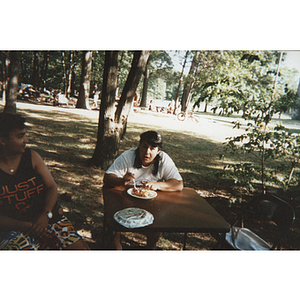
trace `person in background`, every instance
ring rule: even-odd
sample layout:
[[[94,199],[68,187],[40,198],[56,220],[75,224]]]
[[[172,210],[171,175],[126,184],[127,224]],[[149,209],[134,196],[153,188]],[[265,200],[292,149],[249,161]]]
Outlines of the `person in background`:
[[[50,173],[42,159],[37,152],[26,147],[28,140],[26,136],[26,132],[25,119],[19,115],[15,115],[1,112],[0,117],[0,250],[89,250],[88,246],[74,229],[72,225],[66,217],[58,213],[57,197],[58,197],[57,187]]]
[[[153,99],[152,101],[151,99],[149,105],[148,110],[152,111],[156,111],[156,107],[155,107]]]
[[[94,86],[93,94],[92,92],[93,96],[93,103],[92,108],[97,108],[98,106],[98,100],[100,92],[96,83]]]
[[[168,114],[173,114],[174,113],[175,105],[175,101],[173,100],[168,104],[167,113]]]
[[[163,191],[181,191],[183,188],[183,180],[175,164],[168,154],[162,151],[163,144],[161,135],[155,131],[148,131],[141,134],[139,145],[137,148],[130,149],[122,153],[107,170],[104,176],[104,184],[111,186],[126,186],[130,184],[135,180],[137,182],[141,182],[145,188]],[[146,249],[155,249],[156,245],[161,233],[152,233],[147,235],[147,244]],[[120,241],[120,234],[118,231],[114,236],[115,249],[120,250],[122,249]]]
[[[137,92],[136,91],[134,97],[133,102],[133,106],[138,107],[140,105],[139,102],[139,96]]]

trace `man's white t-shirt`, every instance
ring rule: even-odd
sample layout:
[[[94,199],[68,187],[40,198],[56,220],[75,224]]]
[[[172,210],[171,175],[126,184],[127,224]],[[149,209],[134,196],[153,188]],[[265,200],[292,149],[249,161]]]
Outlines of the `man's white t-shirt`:
[[[137,148],[133,148],[122,153],[113,163],[106,172],[108,174],[114,174],[118,177],[124,177],[125,174],[129,172],[134,174],[136,181],[146,180],[154,182],[162,181],[166,181],[171,179],[175,179],[181,181],[182,178],[175,164],[168,154],[160,150],[160,154],[161,159],[159,163],[158,171],[156,175],[153,175],[152,172],[154,165],[152,164],[146,167],[142,166],[142,168],[134,168],[135,152]]]

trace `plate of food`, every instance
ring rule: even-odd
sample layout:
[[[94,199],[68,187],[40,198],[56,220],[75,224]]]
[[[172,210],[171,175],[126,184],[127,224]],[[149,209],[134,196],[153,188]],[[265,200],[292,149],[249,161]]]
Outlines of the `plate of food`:
[[[154,198],[158,195],[157,194],[154,190],[150,190],[142,187],[137,187],[139,188],[131,188],[127,190],[127,193],[133,197],[140,199],[147,200],[149,200]]]

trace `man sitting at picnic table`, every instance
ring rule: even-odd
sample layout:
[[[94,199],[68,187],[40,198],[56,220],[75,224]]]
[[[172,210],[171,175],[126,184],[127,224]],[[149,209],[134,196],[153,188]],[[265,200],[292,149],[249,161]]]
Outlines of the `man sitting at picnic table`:
[[[127,150],[120,155],[107,170],[104,176],[104,184],[114,186],[125,186],[134,182],[141,182],[145,188],[162,191],[181,191],[183,188],[183,181],[175,164],[168,154],[162,151],[162,138],[160,134],[155,131],[148,131],[140,134],[140,140],[139,147]],[[150,249],[154,250],[157,242],[160,237],[161,233],[150,233],[146,235],[147,237],[147,244],[146,249]],[[114,234],[114,242],[116,250],[123,250],[120,241],[120,233],[118,232]]]

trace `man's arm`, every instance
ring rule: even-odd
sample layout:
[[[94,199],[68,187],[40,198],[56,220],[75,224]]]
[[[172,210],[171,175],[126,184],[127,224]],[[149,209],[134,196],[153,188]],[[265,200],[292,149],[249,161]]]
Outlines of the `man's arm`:
[[[55,182],[53,178],[43,160],[39,154],[35,151],[31,149],[32,155],[32,159],[33,167],[37,173],[41,175],[43,180],[46,193],[45,198],[45,205],[44,209],[52,212],[53,208],[55,205],[57,201],[58,195],[57,187]]]
[[[26,232],[31,228],[32,224],[31,222],[20,221],[9,217],[3,216],[0,215],[0,228],[5,231],[17,231]]]
[[[41,175],[44,183],[45,191],[45,203],[44,210],[37,218],[30,229],[29,234],[33,234],[37,236],[42,236],[44,233],[48,223],[48,217],[46,213],[48,211],[52,212],[53,209],[57,201],[58,195],[57,187],[55,182],[43,160],[38,153],[31,149],[33,167],[37,173]]]

